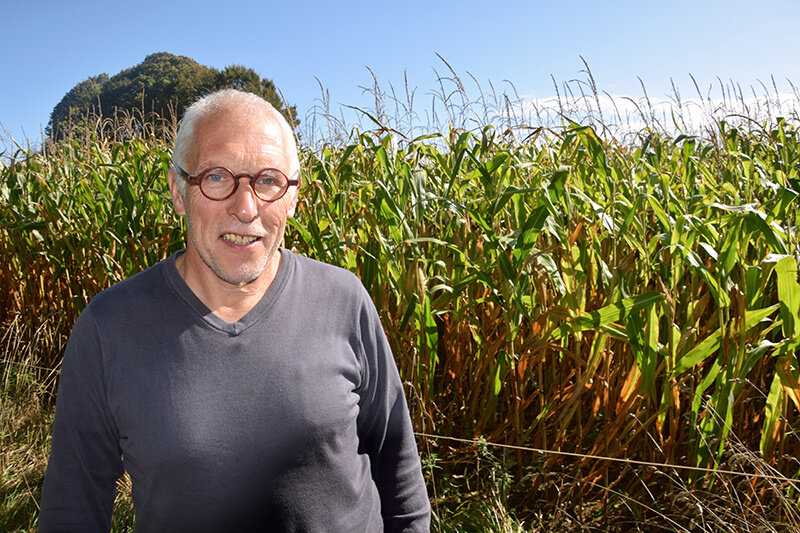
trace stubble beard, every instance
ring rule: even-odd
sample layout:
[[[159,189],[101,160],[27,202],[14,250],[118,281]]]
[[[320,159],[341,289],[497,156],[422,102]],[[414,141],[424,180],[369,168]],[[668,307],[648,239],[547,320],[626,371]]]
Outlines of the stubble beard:
[[[247,263],[242,264],[237,268],[231,269],[227,269],[220,265],[216,258],[211,254],[205,254],[199,246],[194,234],[192,220],[188,209],[186,213],[187,232],[198,255],[206,266],[219,278],[224,281],[231,284],[238,285],[249,283],[257,279],[268,266],[273,258],[277,250],[277,246],[273,249],[266,252],[259,262],[253,264]],[[262,241],[271,242],[274,236],[270,232],[261,237]],[[279,243],[281,239],[276,240]]]

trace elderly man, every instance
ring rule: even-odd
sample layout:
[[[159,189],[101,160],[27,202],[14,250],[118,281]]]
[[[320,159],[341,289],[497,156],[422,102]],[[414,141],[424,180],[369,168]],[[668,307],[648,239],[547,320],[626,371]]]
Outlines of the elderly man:
[[[186,111],[176,139],[169,185],[175,210],[187,218],[187,249],[97,295],[77,320],[65,352],[55,420],[52,451],[43,491],[39,531],[109,531],[117,478],[126,470],[132,479],[137,532],[215,531],[429,531],[430,508],[400,379],[375,309],[364,288],[349,272],[296,255],[280,246],[287,218],[293,215],[298,200],[300,169],[292,130],[276,110],[257,96],[228,89],[202,98]]]

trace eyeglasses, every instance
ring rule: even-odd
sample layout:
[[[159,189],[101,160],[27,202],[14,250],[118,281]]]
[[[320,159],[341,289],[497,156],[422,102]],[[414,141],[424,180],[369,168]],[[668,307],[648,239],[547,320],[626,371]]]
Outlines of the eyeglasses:
[[[232,196],[238,188],[239,179],[243,177],[249,178],[251,187],[259,199],[268,202],[275,202],[284,196],[290,186],[299,186],[300,178],[290,180],[282,171],[274,168],[267,168],[262,170],[256,175],[245,173],[235,174],[226,167],[220,166],[209,168],[196,175],[192,176],[179,166],[175,165],[176,172],[189,183],[197,184],[205,197],[211,200],[222,201]]]

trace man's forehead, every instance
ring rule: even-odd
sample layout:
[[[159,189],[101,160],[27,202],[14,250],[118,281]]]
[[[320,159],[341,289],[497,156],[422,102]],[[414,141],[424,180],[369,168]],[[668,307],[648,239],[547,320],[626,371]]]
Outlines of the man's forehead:
[[[287,133],[291,133],[285,125],[281,117],[265,111],[238,107],[221,109],[200,119],[197,125],[198,130],[218,130],[222,128],[231,134],[245,134],[249,133],[256,134],[265,133],[283,137]]]
[[[208,158],[213,158],[221,152],[241,155],[285,157],[290,160],[283,163],[291,164],[295,153],[292,132],[281,119],[263,113],[249,114],[245,110],[235,109],[225,109],[202,118],[196,126],[191,154],[198,164],[202,164]]]

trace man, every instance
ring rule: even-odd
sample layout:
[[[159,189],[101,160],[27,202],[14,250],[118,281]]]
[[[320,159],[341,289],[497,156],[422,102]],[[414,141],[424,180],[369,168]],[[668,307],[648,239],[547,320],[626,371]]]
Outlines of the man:
[[[294,254],[280,246],[287,218],[294,215],[300,184],[299,162],[291,128],[274,108],[254,95],[227,89],[203,98],[187,110],[177,136],[168,181],[175,210],[187,218],[187,249],[97,295],[76,322],[65,353],[55,419],[52,451],[43,491],[39,531],[109,531],[116,481],[125,470],[131,475],[137,532],[216,531],[428,531],[430,509],[402,387],[375,309],[362,285],[350,273]]]

